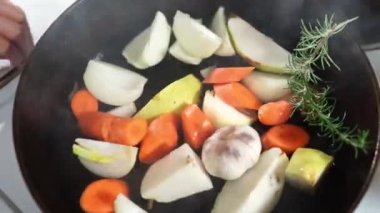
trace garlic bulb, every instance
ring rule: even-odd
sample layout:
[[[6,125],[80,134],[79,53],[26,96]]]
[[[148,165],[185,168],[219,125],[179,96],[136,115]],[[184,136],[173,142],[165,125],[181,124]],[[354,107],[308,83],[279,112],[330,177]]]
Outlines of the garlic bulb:
[[[261,152],[262,147],[261,144],[260,137],[256,130],[246,124],[242,126],[229,126],[218,129],[215,133],[206,140],[203,146],[202,155],[202,160],[208,173],[214,176],[227,180],[231,180],[239,178],[244,172],[250,168],[257,162]]]

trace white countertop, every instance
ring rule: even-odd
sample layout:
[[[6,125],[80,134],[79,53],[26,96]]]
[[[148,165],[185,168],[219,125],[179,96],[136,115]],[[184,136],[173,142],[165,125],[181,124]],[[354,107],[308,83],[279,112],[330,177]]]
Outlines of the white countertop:
[[[13,146],[12,129],[12,116],[13,102],[18,79],[16,79],[4,88],[0,90],[0,187],[22,212],[36,213],[40,211],[30,194],[20,173]],[[34,41],[36,42],[50,25],[68,6],[72,4],[75,0],[60,0],[56,1],[50,0],[12,0],[24,9],[27,15]],[[380,212],[380,169],[377,169],[375,176],[366,195],[355,212],[358,213],[373,213]],[[380,50],[367,53],[373,66],[380,71]],[[13,212],[0,199],[0,212],[4,213]]]

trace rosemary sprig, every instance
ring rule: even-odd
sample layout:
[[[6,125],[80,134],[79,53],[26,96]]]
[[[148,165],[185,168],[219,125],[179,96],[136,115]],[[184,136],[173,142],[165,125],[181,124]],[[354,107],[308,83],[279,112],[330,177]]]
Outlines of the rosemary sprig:
[[[309,24],[305,24],[302,20],[301,31],[301,38],[293,53],[288,67],[291,73],[289,80],[289,86],[294,95],[291,99],[295,109],[299,109],[305,120],[312,126],[320,127],[321,135],[331,138],[333,143],[338,149],[345,145],[349,145],[353,147],[355,152],[356,157],[359,151],[367,152],[367,143],[368,131],[361,130],[356,127],[352,128],[346,127],[343,122],[344,118],[332,117],[335,108],[335,104],[331,104],[327,95],[329,92],[329,88],[324,88],[320,91],[316,90],[312,85],[317,83],[321,80],[314,72],[312,67],[322,68],[334,66],[339,70],[341,70],[329,55],[328,42],[329,38],[340,32],[351,22],[357,19],[357,17],[340,23],[335,23],[332,16],[330,17],[326,16],[322,23],[318,21],[316,27]]]

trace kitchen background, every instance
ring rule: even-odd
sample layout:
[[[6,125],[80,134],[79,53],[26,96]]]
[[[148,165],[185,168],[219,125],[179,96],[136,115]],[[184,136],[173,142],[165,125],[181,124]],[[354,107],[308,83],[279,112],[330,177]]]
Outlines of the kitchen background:
[[[34,213],[40,212],[39,208],[32,198],[22,177],[17,162],[13,145],[12,128],[12,113],[13,105],[18,79],[18,77],[0,91],[0,212],[3,213],[19,212]],[[69,6],[75,1],[73,0],[13,0],[13,2],[21,7],[25,10],[30,26],[34,41],[37,42],[53,21]],[[380,168],[378,168],[368,191],[356,211],[356,213],[375,213],[380,212]],[[377,73],[377,79],[380,83],[380,50],[371,50],[366,52],[374,69]]]

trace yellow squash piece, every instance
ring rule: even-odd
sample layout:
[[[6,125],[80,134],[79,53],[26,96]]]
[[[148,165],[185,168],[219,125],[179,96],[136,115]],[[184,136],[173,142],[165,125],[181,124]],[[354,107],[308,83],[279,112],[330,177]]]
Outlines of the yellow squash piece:
[[[135,117],[144,118],[150,120],[162,114],[171,112],[178,113],[188,104],[198,103],[201,87],[201,83],[194,75],[190,74],[172,83],[167,86],[157,94],[136,114]]]

